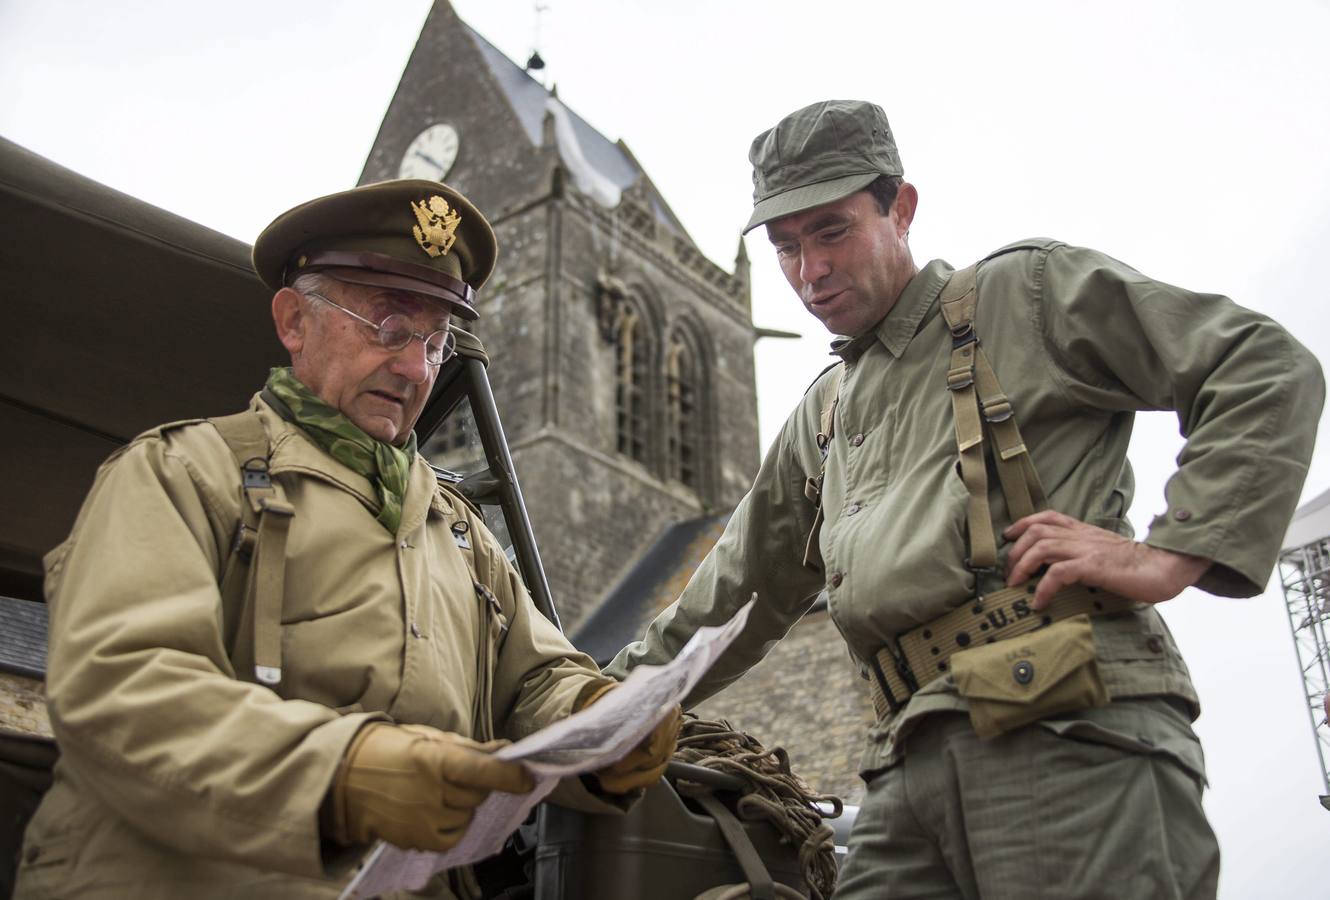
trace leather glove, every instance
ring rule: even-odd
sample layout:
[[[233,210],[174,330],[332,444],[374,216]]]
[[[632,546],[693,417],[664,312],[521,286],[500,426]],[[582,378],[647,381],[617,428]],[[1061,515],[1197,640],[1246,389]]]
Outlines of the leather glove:
[[[623,758],[593,774],[604,791],[611,794],[623,794],[655,784],[662,776],[675,750],[682,719],[681,707],[676,704],[648,735]],[[575,704],[575,709],[579,711],[595,702],[616,687],[616,682],[598,688]]]
[[[402,848],[435,851],[447,851],[461,839],[477,807],[493,789],[518,794],[530,792],[535,784],[520,763],[501,761],[489,755],[507,741],[480,742],[422,725],[393,725],[375,721],[360,730],[347,749],[333,785],[334,839],[344,844],[368,843],[379,838]]]

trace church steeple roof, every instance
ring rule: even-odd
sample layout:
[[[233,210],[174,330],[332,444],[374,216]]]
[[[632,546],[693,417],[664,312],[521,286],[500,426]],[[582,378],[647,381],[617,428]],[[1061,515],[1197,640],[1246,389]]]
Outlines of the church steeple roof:
[[[555,93],[544,86],[458,17],[458,22],[475,44],[489,71],[534,148],[541,146],[544,121],[547,114],[554,117],[560,157],[579,189],[610,207],[617,205],[620,195],[643,179],[650,185],[649,178],[623,143],[610,140],[564,103]],[[653,215],[658,222],[688,239],[687,231],[653,186],[648,190]]]

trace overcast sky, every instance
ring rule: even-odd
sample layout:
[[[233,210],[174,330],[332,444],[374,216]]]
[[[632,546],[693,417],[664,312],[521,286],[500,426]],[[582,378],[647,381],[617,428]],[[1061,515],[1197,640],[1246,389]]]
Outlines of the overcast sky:
[[[1330,362],[1323,271],[1330,242],[1330,5],[1325,2],[863,2],[546,0],[538,44],[561,98],[611,139],[624,139],[704,252],[730,270],[752,199],[746,151],[753,136],[796,107],[831,96],[874,100],[885,107],[922,202],[910,236],[917,262],[940,256],[960,266],[1014,239],[1041,234],[1102,249],[1156,278],[1233,298],[1280,320],[1325,363]],[[249,242],[276,213],[313,196],[354,185],[427,11],[424,0],[186,3],[161,0],[0,0],[0,134],[104,183]],[[1321,779],[1277,579],[1262,600],[1230,601],[1191,592],[1163,608],[1192,668],[1206,710],[1196,726],[1205,743],[1212,784],[1206,803],[1225,852],[1221,897],[1325,896],[1330,817],[1316,802]],[[757,324],[804,333],[802,342],[761,342],[756,350],[763,445],[826,360],[826,337],[786,287],[760,230],[748,239]],[[1171,414],[1141,417],[1132,453],[1139,486],[1132,517],[1139,528],[1163,507],[1163,487],[1181,443]],[[537,36],[533,3],[458,0],[461,16],[513,59],[525,60]],[[1330,488],[1330,453],[1319,449],[1303,499]]]

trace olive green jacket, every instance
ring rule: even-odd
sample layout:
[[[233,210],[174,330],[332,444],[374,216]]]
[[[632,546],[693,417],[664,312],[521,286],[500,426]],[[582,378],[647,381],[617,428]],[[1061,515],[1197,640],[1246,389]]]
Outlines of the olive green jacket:
[[[1135,410],[1176,409],[1186,444],[1166,489],[1168,508],[1151,522],[1147,544],[1216,560],[1199,586],[1220,595],[1249,596],[1262,592],[1304,480],[1324,393],[1323,378],[1314,357],[1274,323],[1219,296],[1197,294],[1155,281],[1102,254],[1039,239],[1004,248],[979,266],[976,330],[1008,397],[1053,509],[1126,535],[1134,482],[1126,456]],[[955,471],[958,456],[946,376],[952,344],[937,301],[952,268],[935,260],[922,268],[874,331],[833,346],[846,363],[823,491],[825,522],[819,534],[823,571],[802,564],[814,512],[803,486],[821,467],[815,435],[835,382],[830,370],[819,378],[789,417],[720,540],[680,597],[651,624],[643,640],[624,649],[606,671],[620,678],[634,665],[669,659],[699,626],[723,621],[755,591],[761,600],[743,633],[689,698],[696,703],[743,675],[800,618],[825,586],[832,617],[856,659],[866,661],[893,636],[935,618],[973,596],[975,577],[966,567],[966,489]],[[1187,670],[1155,609],[1095,620],[1099,668],[1113,697],[1171,695],[1199,710]],[[931,710],[965,708],[948,674],[915,695],[904,712],[874,727],[863,759],[865,772],[892,762],[908,724]],[[998,532],[1011,521],[996,477],[990,480],[990,501]],[[1000,572],[980,578],[982,592],[1003,587]]]
[[[337,854],[321,843],[318,823],[321,804],[352,734],[370,718],[420,723],[484,740],[493,736],[519,738],[567,715],[581,688],[602,676],[533,606],[521,582],[479,517],[458,498],[437,488],[434,473],[419,455],[413,461],[400,529],[393,537],[375,520],[376,490],[256,398],[253,405],[271,438],[271,473],[297,511],[289,529],[282,621],[282,681],[274,691],[232,665],[245,640],[238,609],[223,608],[218,585],[240,517],[241,490],[237,461],[212,425],[200,422],[161,427],[140,437],[102,467],[68,540],[47,557],[47,589],[51,612],[48,694],[52,725],[62,751],[53,785],[27,831],[18,897],[335,897],[340,888],[325,870]],[[472,573],[497,599],[498,609],[478,597]],[[466,549],[450,529],[466,522]]]

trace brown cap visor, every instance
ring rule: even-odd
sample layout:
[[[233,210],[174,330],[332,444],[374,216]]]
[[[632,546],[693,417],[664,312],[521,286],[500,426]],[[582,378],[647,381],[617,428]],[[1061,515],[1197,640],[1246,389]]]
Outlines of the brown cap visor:
[[[474,308],[475,291],[465,282],[432,268],[406,263],[384,254],[369,252],[322,251],[305,255],[298,270],[286,269],[287,283],[299,274],[330,268],[339,268],[336,278],[349,282],[413,292],[436,298],[448,302],[459,317],[469,320],[478,320],[478,313]]]

